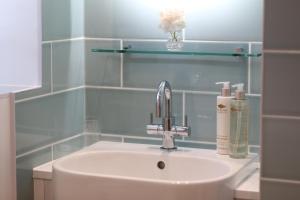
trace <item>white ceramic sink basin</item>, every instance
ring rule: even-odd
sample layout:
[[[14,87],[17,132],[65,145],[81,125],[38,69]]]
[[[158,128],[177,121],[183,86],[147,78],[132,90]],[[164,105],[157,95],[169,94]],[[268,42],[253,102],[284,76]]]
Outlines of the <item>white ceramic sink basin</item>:
[[[231,159],[226,156],[220,156],[216,155],[215,151],[210,150],[184,149],[172,152],[167,152],[160,150],[158,146],[114,143],[110,142],[101,142],[85,150],[56,161],[53,166],[55,199],[60,200],[138,200],[217,200],[233,200],[233,190],[237,185],[251,170],[248,165],[254,158],[238,160]]]

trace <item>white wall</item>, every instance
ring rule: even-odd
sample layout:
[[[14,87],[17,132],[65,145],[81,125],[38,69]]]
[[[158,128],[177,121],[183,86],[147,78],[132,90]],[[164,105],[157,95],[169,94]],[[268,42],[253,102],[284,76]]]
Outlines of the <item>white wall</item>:
[[[41,0],[0,0],[0,74],[0,85],[36,86],[41,84],[41,9]]]

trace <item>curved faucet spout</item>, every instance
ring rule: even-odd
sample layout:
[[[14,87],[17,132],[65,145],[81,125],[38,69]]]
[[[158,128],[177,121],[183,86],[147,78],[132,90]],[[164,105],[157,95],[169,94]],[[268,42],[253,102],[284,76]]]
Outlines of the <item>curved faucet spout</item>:
[[[171,86],[168,81],[161,81],[158,88],[156,99],[156,117],[169,118],[173,117],[172,116],[172,93]],[[164,116],[162,116],[162,108],[164,104]]]

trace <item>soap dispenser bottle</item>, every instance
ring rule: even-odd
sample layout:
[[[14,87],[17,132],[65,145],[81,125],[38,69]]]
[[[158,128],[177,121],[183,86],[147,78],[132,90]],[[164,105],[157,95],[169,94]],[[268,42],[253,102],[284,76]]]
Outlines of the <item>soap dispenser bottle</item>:
[[[245,97],[244,84],[240,83],[232,86],[234,88],[236,88],[235,92],[235,96],[232,101],[231,104],[231,114],[230,135],[230,151],[229,153],[230,157],[235,158],[245,158],[248,154],[248,130],[249,112],[249,108],[248,101]]]
[[[229,147],[230,127],[230,119],[231,101],[232,99],[230,87],[230,82],[218,82],[215,84],[223,84],[223,87],[221,91],[221,95],[217,97],[217,107],[216,105],[217,113],[217,152],[218,154],[227,155],[229,154]]]

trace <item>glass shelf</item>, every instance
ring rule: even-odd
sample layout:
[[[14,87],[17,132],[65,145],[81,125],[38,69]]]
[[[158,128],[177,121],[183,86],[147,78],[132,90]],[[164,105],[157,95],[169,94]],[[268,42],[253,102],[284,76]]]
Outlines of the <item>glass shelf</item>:
[[[255,53],[239,52],[215,52],[195,51],[178,51],[158,50],[148,50],[128,49],[108,49],[97,48],[90,50],[93,52],[99,52],[127,54],[151,54],[170,55],[182,55],[201,56],[223,56],[242,57],[259,57],[263,54],[259,53]]]

